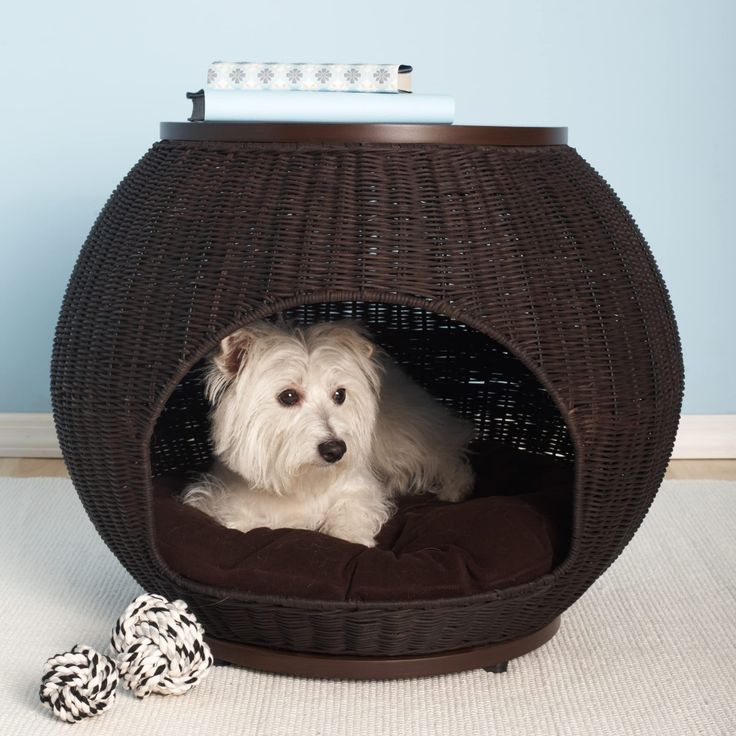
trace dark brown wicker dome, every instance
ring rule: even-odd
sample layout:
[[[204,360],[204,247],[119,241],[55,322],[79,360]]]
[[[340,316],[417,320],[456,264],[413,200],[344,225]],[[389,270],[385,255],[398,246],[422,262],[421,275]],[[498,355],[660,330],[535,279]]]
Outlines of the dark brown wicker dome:
[[[641,233],[606,182],[567,145],[497,145],[454,141],[452,128],[433,143],[359,142],[339,137],[353,126],[307,126],[320,134],[289,142],[255,142],[269,126],[238,126],[242,140],[163,140],[152,147],[112,194],[86,241],[68,287],[57,328],[52,367],[52,397],[59,440],[74,484],[97,530],[123,564],[147,590],[188,600],[212,637],[238,643],[332,655],[406,656],[427,654],[503,642],[544,628],[571,605],[617,557],[641,522],[662,480],[677,429],[682,389],[680,344],[666,289]],[[308,321],[356,315],[440,399],[474,421],[481,439],[574,462],[573,528],[565,559],[551,573],[523,585],[464,598],[382,604],[265,597],[199,584],[170,568],[157,550],[152,507],[152,477],[203,467],[210,461],[206,414],[196,367],[218,340],[243,323],[284,312]]]

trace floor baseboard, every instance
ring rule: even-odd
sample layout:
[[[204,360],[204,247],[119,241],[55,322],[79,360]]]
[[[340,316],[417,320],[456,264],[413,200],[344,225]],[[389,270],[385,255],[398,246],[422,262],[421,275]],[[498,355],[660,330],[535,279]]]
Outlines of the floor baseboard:
[[[0,457],[42,457],[55,458],[62,457],[56,434],[51,413],[0,413]]]
[[[682,415],[672,457],[676,459],[736,459],[736,414],[726,414],[722,415]]]
[[[672,459],[736,459],[736,413],[726,415],[684,415],[681,419]],[[61,453],[50,413],[0,413],[0,457],[61,457]]]

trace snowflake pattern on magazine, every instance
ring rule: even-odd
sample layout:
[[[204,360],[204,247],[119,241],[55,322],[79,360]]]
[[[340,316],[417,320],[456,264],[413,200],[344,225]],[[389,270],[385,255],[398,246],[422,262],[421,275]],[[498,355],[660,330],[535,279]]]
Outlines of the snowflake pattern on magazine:
[[[219,61],[211,63],[207,75],[207,85],[209,89],[274,90],[380,92],[398,92],[399,64],[333,64],[226,62]]]

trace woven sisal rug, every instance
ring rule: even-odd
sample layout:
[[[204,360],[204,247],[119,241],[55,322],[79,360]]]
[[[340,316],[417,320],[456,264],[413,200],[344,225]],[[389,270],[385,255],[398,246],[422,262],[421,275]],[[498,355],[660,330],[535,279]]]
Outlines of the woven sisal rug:
[[[67,734],[187,736],[277,736],[390,736],[563,734],[567,736],[688,736],[692,734],[730,736],[736,732],[736,482],[667,481],[640,531],[618,561],[563,618],[561,632],[545,647],[511,663],[505,676],[476,671],[428,679],[364,683],[318,681],[257,673],[231,667],[217,667],[201,685],[182,697],[152,696],[140,702],[120,687],[117,701],[107,713],[72,726],[56,720],[37,701],[40,672],[45,659],[80,642],[105,651],[111,625],[140,590],[99,539],[67,479],[0,479],[0,515],[6,527],[0,538],[0,635],[2,658],[0,681],[0,734]]]

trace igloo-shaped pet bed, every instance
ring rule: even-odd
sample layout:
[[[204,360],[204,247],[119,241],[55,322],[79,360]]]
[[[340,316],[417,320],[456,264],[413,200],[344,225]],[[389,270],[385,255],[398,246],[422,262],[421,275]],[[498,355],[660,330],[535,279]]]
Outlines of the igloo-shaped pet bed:
[[[161,138],[122,181],[101,212],[81,252],[65,297],[56,334],[52,366],[52,397],[58,436],[74,484],[99,533],[131,574],[149,591],[187,600],[204,625],[217,657],[259,668],[319,676],[394,677],[496,665],[540,645],[555,633],[560,616],[616,558],[639,526],[662,480],[675,436],[682,394],[682,365],[678,336],[667,292],[646,243],[625,208],[598,174],[566,142],[566,130],[451,126],[163,123]],[[374,550],[313,532],[259,529],[245,534],[225,529],[176,500],[177,490],[212,459],[200,368],[220,339],[243,324],[282,315],[308,322],[357,317],[418,382],[477,427],[473,458],[479,479],[475,497],[456,506],[417,499],[388,524]]]

